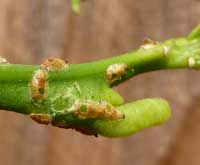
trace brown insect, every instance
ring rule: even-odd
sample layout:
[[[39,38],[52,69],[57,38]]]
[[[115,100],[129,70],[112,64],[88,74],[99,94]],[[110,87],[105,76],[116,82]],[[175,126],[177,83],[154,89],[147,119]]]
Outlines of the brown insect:
[[[109,66],[106,71],[106,77],[108,81],[109,84],[111,84],[118,80],[122,79],[121,78],[128,69],[129,71],[129,68],[127,64],[123,63],[119,64],[114,64]]]
[[[48,58],[50,59],[46,59],[41,65],[43,69],[44,68],[49,71],[60,71],[68,68],[68,65],[66,61],[60,58]]]
[[[35,121],[40,124],[46,124],[46,125],[50,123],[51,123],[52,119],[52,116],[48,114],[43,114],[31,113],[30,115],[31,119]]]
[[[48,83],[47,78],[48,80],[48,74],[46,70],[44,69],[38,69],[34,74],[32,79],[31,82],[30,87],[31,85],[31,95],[34,100],[41,101],[45,99],[48,95]]]
[[[79,117],[82,118],[87,118],[85,119],[94,118],[104,118],[112,120],[116,120],[125,118],[124,114],[116,108],[114,107],[110,104],[104,101],[105,102],[100,102],[98,103],[90,101],[79,101],[75,103],[74,107],[75,109],[74,114]]]

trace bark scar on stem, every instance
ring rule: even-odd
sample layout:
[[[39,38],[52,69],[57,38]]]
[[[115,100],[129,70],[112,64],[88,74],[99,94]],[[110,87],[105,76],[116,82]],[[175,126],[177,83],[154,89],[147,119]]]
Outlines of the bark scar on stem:
[[[31,82],[30,87],[31,85],[31,96],[34,100],[41,101],[47,98],[48,94],[48,74],[46,70],[44,69],[38,69],[34,74],[32,79]]]
[[[60,58],[50,58],[48,59],[47,59],[41,64],[42,68],[46,69],[48,71],[61,71],[65,69],[68,69],[68,66],[67,61],[64,60]]]
[[[88,101],[77,101],[74,105],[74,109],[73,114],[78,117],[84,119],[98,119],[98,118],[114,120],[124,119],[125,117],[125,115],[120,111],[109,103],[105,102],[105,101],[97,103],[96,102]]]

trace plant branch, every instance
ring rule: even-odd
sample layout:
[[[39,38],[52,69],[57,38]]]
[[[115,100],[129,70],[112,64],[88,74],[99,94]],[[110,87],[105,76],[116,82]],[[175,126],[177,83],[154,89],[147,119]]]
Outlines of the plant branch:
[[[51,124],[58,127],[75,129],[86,134],[98,135],[98,134],[109,137],[127,136],[143,129],[166,122],[171,116],[170,108],[167,102],[162,99],[146,99],[132,103],[124,104],[123,98],[115,91],[111,87],[119,84],[134,76],[151,71],[165,69],[181,69],[185,68],[192,69],[200,69],[200,27],[198,26],[188,37],[172,39],[160,43],[147,39],[143,45],[138,50],[115,57],[94,62],[79,64],[66,64],[64,60],[58,59],[47,59],[40,65],[35,66],[29,65],[9,64],[5,64],[5,60],[1,60],[0,71],[0,108],[3,109],[30,115],[33,120],[43,124]]]

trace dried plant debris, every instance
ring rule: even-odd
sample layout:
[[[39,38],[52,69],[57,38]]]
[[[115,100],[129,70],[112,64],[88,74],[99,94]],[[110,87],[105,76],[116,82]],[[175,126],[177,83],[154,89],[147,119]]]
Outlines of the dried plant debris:
[[[50,59],[46,59],[41,65],[43,69],[44,68],[48,70],[49,71],[61,71],[67,69],[68,69],[68,65],[66,61],[60,58],[48,58]]]
[[[32,78],[30,86],[31,90],[31,95],[32,99],[39,101],[41,101],[47,98],[48,94],[48,74],[46,70],[44,69],[40,69],[36,70]]]
[[[100,102],[86,101],[76,101],[74,105],[74,109],[73,113],[80,118],[85,119],[95,119],[102,118],[106,119],[115,120],[124,119],[125,117],[123,113],[109,103],[104,101]]]

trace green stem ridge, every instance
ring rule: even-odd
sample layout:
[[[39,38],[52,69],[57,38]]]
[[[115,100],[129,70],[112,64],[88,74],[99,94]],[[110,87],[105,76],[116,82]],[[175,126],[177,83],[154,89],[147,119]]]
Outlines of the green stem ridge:
[[[193,69],[200,69],[200,25],[192,31],[188,37],[172,39],[160,43],[148,40],[137,50],[115,57],[94,62],[67,65],[64,60],[58,59],[48,59],[41,65],[29,65],[9,64],[5,63],[5,59],[0,58],[0,108],[3,109],[25,114],[30,115],[31,118],[39,123],[46,124],[51,124],[58,127],[75,129],[83,133],[91,135],[100,135],[108,137],[116,137],[127,136],[149,127],[163,123],[170,119],[171,113],[168,103],[164,100],[159,98],[147,99],[125,104],[123,98],[115,91],[111,87],[115,86],[137,75],[155,70],[168,69],[182,69],[186,68]]]

